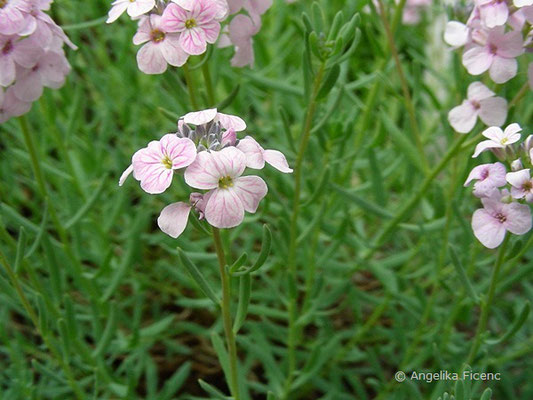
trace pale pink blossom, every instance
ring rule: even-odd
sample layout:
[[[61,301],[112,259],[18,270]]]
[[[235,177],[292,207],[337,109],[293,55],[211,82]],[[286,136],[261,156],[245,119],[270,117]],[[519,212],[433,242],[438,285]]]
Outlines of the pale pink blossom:
[[[530,175],[530,169],[524,169],[514,172],[507,172],[506,179],[511,185],[511,194],[513,198],[519,199],[524,198],[528,202],[533,202],[533,180]]]
[[[216,7],[217,7],[217,11],[215,15],[215,19],[219,21],[226,19],[229,13],[229,8],[227,0],[212,0]],[[170,0],[174,3],[178,5],[182,8],[188,11],[192,11],[194,7],[196,0]]]
[[[470,173],[464,184],[465,188],[474,180],[478,181],[474,184],[473,194],[477,197],[489,197],[495,189],[506,185],[506,168],[501,162],[497,162],[492,164],[485,164],[474,167]]]
[[[503,241],[507,231],[517,235],[521,235],[527,233],[531,228],[531,212],[529,206],[515,202],[508,203],[504,203],[494,198],[483,198],[482,201],[484,208],[476,210],[472,217],[472,228],[477,239],[486,247],[492,249],[498,247]]]
[[[242,14],[239,14],[232,19],[228,29],[228,38],[235,47],[235,53],[231,61],[231,65],[237,67],[243,67],[248,65],[253,66],[254,62],[253,40],[252,37],[258,32],[259,28],[256,26],[251,18]]]
[[[218,37],[220,30],[220,25],[216,18],[219,10],[215,2],[211,0],[196,0],[190,10],[185,9],[174,3],[170,3],[165,9],[162,16],[162,27],[168,32],[176,32],[180,33],[179,43],[184,51],[191,55],[198,55],[204,53],[207,47],[207,43],[215,43]]]
[[[66,77],[70,72],[71,68],[64,54],[50,51],[42,56],[32,68],[28,69],[21,69],[17,74],[17,81],[13,87],[15,95],[21,100],[27,102],[33,102],[42,96],[44,86],[55,89],[60,88],[64,84]]]
[[[32,107],[32,103],[19,100],[15,95],[12,87],[8,88],[5,94],[0,86],[0,93],[2,93],[0,100],[0,124],[3,123],[11,118],[20,116],[27,113]]]
[[[181,169],[190,165],[196,159],[196,147],[190,139],[186,138],[179,138],[173,134],[167,134],[158,141],[151,141],[146,148],[137,151],[132,158],[132,166],[128,167],[121,177],[119,183],[122,184],[129,174],[133,171],[133,177],[141,182],[141,188],[148,193],[153,194],[158,194],[163,192],[170,186],[175,170]]]
[[[504,32],[503,27],[500,27],[489,30],[484,40],[479,39],[474,43],[463,54],[463,64],[471,75],[480,75],[488,70],[490,76],[495,83],[502,83],[506,82],[515,76],[517,72],[517,62],[515,58],[523,53],[523,39],[520,31]]]
[[[505,24],[508,18],[509,14],[509,10],[506,2],[499,0],[475,0],[476,5],[479,9],[480,17],[486,27],[491,28]]]
[[[155,0],[117,0],[112,3],[112,8],[110,9],[106,23],[111,23],[115,21],[125,12],[132,18],[136,18],[151,11],[155,7],[156,3]]]
[[[219,122],[222,128],[227,129],[227,130],[232,129],[237,132],[244,131],[246,128],[246,124],[244,120],[237,116],[222,113],[218,112],[216,108],[212,109],[208,109],[194,112],[190,112],[183,116],[183,121],[188,124],[197,125],[195,126],[207,124],[212,121]]]
[[[280,152],[276,150],[266,150],[261,147],[257,141],[250,136],[247,136],[238,142],[237,148],[243,152],[246,156],[246,166],[255,169],[263,169],[266,162],[281,172],[286,173],[292,173],[293,171],[289,166],[285,156]]]
[[[448,117],[449,122],[456,131],[462,133],[467,133],[471,131],[475,125],[478,117],[482,120],[485,125],[492,126],[501,126],[507,117],[507,101],[501,97],[495,97],[495,93],[493,92],[480,82],[475,82],[469,85],[467,93],[467,99],[463,101],[461,105],[455,107],[449,112]]]
[[[489,149],[502,149],[506,147],[511,144],[516,143],[520,138],[521,136],[519,132],[523,129],[516,123],[512,123],[506,127],[504,131],[498,127],[490,127],[483,131],[482,135],[489,139],[481,142],[476,146],[475,151],[472,157],[475,158],[482,152]]]
[[[30,38],[26,39],[20,39],[16,36],[0,36],[0,86],[8,87],[15,81],[16,73],[16,66],[27,68],[32,68],[43,53],[43,49]]]
[[[194,163],[187,168],[184,175],[186,183],[193,188],[208,190],[209,198],[206,203],[204,212],[207,222],[216,228],[230,228],[239,225],[243,220],[245,211],[255,213],[259,203],[268,191],[266,183],[258,176],[241,176],[246,166],[246,156],[241,151],[234,147],[226,147],[220,151],[214,152],[203,151],[199,153]]]
[[[31,8],[31,3],[27,0],[2,0],[0,3],[0,34],[9,35],[17,34],[25,28],[27,24],[26,17],[26,13],[28,13]]]
[[[43,50],[53,50],[57,52],[62,48],[64,43],[74,50],[76,50],[77,46],[73,44],[63,31],[62,28],[57,25],[49,15],[42,11],[49,7],[49,2],[39,2],[37,1],[32,3],[32,7],[28,14],[26,14],[27,25],[25,29],[18,34],[21,36],[26,36],[31,35],[31,38],[43,48]]]
[[[144,17],[140,23],[139,28],[133,39],[133,43],[137,45],[145,43],[137,54],[137,61],[140,70],[147,74],[160,74],[166,71],[168,64],[178,67],[184,65],[188,58],[188,54],[183,50],[180,44],[180,34],[169,32],[162,27],[162,17],[153,13],[148,17]]]

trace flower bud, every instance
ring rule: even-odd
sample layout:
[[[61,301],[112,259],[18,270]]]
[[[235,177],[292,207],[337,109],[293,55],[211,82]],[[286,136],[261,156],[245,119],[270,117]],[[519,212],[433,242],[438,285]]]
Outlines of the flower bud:
[[[521,160],[522,159],[518,158],[511,163],[511,167],[512,171],[516,171],[521,170],[523,169],[523,165]]]

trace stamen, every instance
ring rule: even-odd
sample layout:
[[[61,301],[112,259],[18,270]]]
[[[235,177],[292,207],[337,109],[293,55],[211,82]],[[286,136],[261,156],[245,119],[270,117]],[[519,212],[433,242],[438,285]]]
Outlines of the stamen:
[[[231,177],[227,176],[219,179],[219,188],[226,189],[230,188],[228,187],[233,187],[233,181]]]
[[[151,41],[158,43],[164,40],[165,38],[165,33],[157,29],[153,29],[151,33]]]
[[[9,54],[13,49],[13,44],[11,40],[9,40],[4,46],[1,51],[3,55]]]
[[[165,156],[161,162],[167,169],[172,169],[173,165],[172,161],[166,154]]]
[[[188,30],[189,29],[193,28],[197,26],[196,20],[194,19],[189,19],[185,21],[185,26]]]

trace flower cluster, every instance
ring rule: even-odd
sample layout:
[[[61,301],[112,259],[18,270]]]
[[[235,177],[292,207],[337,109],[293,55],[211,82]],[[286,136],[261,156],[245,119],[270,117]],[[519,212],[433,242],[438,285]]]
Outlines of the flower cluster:
[[[481,200],[484,207],[475,211],[472,218],[472,228],[477,239],[485,246],[492,249],[498,247],[502,242],[507,231],[517,235],[526,234],[532,227],[531,211],[528,203],[533,203],[533,180],[530,174],[530,169],[533,163],[533,135],[529,136],[520,147],[515,146],[520,139],[521,126],[513,122],[503,130],[498,127],[490,127],[482,133],[488,139],[479,143],[476,147],[473,157],[477,157],[483,152],[490,150],[499,158],[501,162],[478,165],[472,169],[465,183],[465,187],[475,180],[473,194]],[[508,169],[504,163],[510,164],[510,173]],[[504,186],[510,185],[510,190]]]
[[[50,7],[52,0],[0,0],[0,124],[11,118],[25,114],[31,109],[32,103],[42,95],[43,87],[58,88],[64,84],[67,75],[70,71],[70,66],[65,56],[63,49],[65,43],[74,49],[76,48],[70,41],[59,26],[45,13]]]
[[[208,44],[218,43],[219,47],[235,46],[235,54],[231,62],[233,66],[241,66],[252,65],[254,61],[252,38],[261,28],[261,15],[265,13],[272,4],[272,0],[173,0],[169,1],[159,0],[117,0],[112,3],[107,23],[115,22],[125,11],[132,19],[138,20],[138,30],[133,39],[134,45],[143,45],[137,55],[138,69],[147,74],[159,74],[165,72],[168,65],[179,67],[185,64],[191,55],[200,55],[206,52]],[[224,27],[220,25],[227,23]]]
[[[240,117],[219,113],[216,108],[189,113],[179,119],[176,133],[165,134],[159,141],[151,141],[147,147],[139,150],[132,156],[132,163],[124,172],[119,181],[120,186],[132,172],[134,178],[139,181],[142,189],[151,194],[159,194],[169,188],[176,174],[183,176],[186,183],[193,189],[205,191],[191,193],[188,202],[179,202],[171,204],[163,209],[158,219],[159,229],[175,239],[184,231],[191,210],[196,210],[200,219],[205,219],[211,225],[218,228],[230,228],[239,225],[243,220],[245,212],[254,213],[268,189],[263,179],[257,176],[242,176],[246,168],[261,169],[268,163],[283,173],[292,173],[284,155],[280,151],[264,149],[250,135],[237,140],[237,133],[246,130],[246,124]]]

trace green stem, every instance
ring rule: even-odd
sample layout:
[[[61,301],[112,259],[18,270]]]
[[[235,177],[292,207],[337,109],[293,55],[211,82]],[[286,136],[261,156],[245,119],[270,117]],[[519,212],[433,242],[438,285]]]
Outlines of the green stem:
[[[511,234],[507,234],[499,250],[497,260],[491,275],[489,289],[487,295],[486,300],[482,302],[482,309],[473,343],[465,364],[470,365],[476,356],[481,345],[482,339],[487,327],[488,320],[490,309],[492,304],[500,270],[503,264],[505,254],[508,242]]]
[[[237,356],[235,336],[232,327],[232,322],[230,306],[230,300],[231,296],[230,289],[230,281],[225,268],[226,264],[222,241],[220,236],[220,232],[218,228],[213,227],[212,230],[215,247],[218,260],[220,273],[222,284],[222,301],[221,306],[224,328],[227,344],[230,362],[230,390],[235,400],[240,400],[237,368]]]
[[[208,106],[210,107],[214,107],[215,105],[215,95],[211,77],[209,66],[209,62],[207,62],[202,65],[202,72],[204,79],[206,87],[209,104]]]
[[[429,173],[429,165],[425,153],[418,124],[416,117],[414,105],[411,96],[408,85],[400,60],[394,40],[393,32],[388,21],[384,5],[382,0],[378,0],[378,4],[380,10],[379,14],[384,26],[390,51],[391,51],[401,83],[405,104],[413,131],[415,143],[420,154],[426,177]]]
[[[519,91],[511,101],[509,104],[508,108],[510,109],[516,105],[528,92],[529,90],[529,83],[527,80],[520,89]]]
[[[310,137],[311,128],[317,105],[317,97],[325,71],[325,63],[322,63],[314,80],[313,88],[305,119],[294,169],[294,173],[295,187],[292,208],[292,212],[290,224],[290,236],[288,261],[289,283],[291,287],[290,294],[290,298],[287,309],[289,316],[288,351],[288,371],[285,394],[288,396],[293,376],[296,366],[296,358],[295,354],[297,338],[296,315],[297,302],[296,275],[296,262],[295,262],[297,238],[298,233],[297,224],[300,208],[301,185],[302,175],[302,165],[305,153]]]
[[[185,64],[184,64],[182,68],[184,72],[185,79],[189,95],[191,105],[194,109],[195,111],[199,109],[194,83],[193,82],[191,73],[187,63]]]
[[[20,284],[16,274],[9,263],[1,250],[0,251],[0,262],[6,271],[9,278],[12,283],[23,306],[26,311],[39,335],[64,372],[67,378],[69,384],[76,397],[80,400],[86,399],[83,393],[75,380],[69,365],[65,362],[56,349],[49,340],[48,336],[44,335],[40,328],[38,316],[37,315],[31,306]]]

